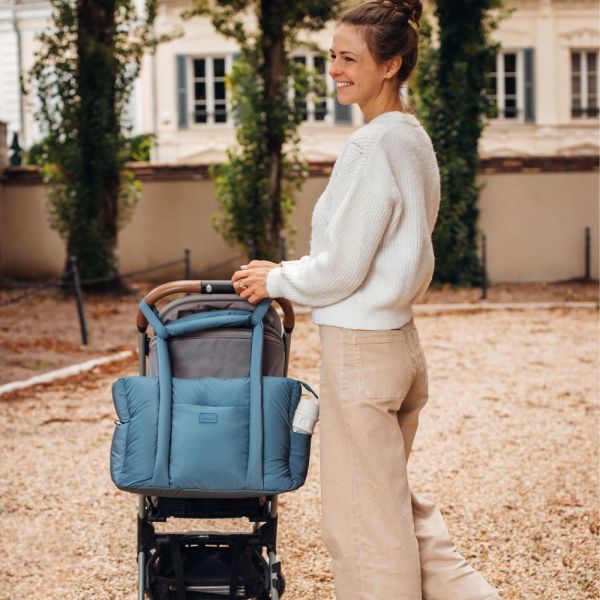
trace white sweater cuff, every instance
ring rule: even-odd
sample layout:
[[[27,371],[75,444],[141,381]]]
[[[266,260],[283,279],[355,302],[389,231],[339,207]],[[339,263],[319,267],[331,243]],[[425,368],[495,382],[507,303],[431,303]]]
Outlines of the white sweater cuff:
[[[277,268],[273,268],[269,273],[266,280],[266,285],[268,294],[270,298],[282,297],[283,295],[281,284],[282,266]]]

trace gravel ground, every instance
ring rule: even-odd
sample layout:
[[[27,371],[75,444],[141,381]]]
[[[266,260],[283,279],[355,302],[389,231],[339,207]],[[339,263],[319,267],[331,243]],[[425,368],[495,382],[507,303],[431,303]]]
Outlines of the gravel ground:
[[[576,600],[598,598],[598,311],[578,309],[419,316],[417,323],[429,362],[431,397],[424,410],[409,465],[411,487],[440,506],[458,549],[499,589],[504,600]],[[47,385],[3,397],[0,402],[0,532],[0,598],[13,600],[78,599],[134,599],[136,577],[135,546],[136,497],[114,489],[108,473],[108,455],[114,417],[109,387],[115,376],[136,371],[134,361],[102,368],[60,384]],[[331,570],[319,533],[318,428],[308,481],[301,490],[281,497],[279,549],[288,583],[287,600],[334,600]],[[306,315],[299,316],[289,374],[315,384],[318,380],[319,350],[317,332]]]
[[[23,290],[0,288],[0,384],[26,379],[49,371],[122,350],[135,346],[135,316],[139,300],[158,283],[138,281],[131,283],[130,295],[103,294],[84,294],[84,301],[89,343],[82,347],[75,300],[55,290],[47,289],[16,302],[11,302],[23,295]],[[482,302],[480,288],[453,289],[449,286],[432,286],[422,300],[423,304],[450,303],[469,303],[478,306],[497,303],[516,302],[599,301],[598,282],[571,281],[573,282],[501,284],[490,286],[487,301]]]

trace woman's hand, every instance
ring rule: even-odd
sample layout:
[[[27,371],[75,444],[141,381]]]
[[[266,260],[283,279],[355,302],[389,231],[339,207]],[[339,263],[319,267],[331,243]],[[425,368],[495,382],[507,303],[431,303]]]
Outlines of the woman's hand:
[[[232,283],[236,292],[243,298],[252,304],[255,304],[268,297],[268,293],[266,285],[267,275],[275,268],[280,268],[280,264],[267,261],[252,260],[248,265],[242,265],[241,270],[236,271],[231,278]]]

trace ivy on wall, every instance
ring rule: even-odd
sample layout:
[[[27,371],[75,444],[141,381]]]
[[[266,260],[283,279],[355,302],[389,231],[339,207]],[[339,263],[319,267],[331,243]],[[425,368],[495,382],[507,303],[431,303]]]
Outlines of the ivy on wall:
[[[433,236],[436,259],[434,281],[464,286],[481,284],[482,270],[477,250],[478,197],[480,190],[476,180],[479,162],[478,143],[487,117],[493,116],[495,107],[491,102],[486,91],[486,78],[490,62],[496,54],[498,45],[489,40],[491,33],[506,13],[501,10],[503,0],[454,0],[450,2],[436,2],[434,12],[440,43],[434,44],[432,22],[426,18],[422,18],[421,39],[418,65],[411,91],[414,96],[419,117],[430,136],[435,149],[440,170],[442,197],[438,219]]]
[[[159,42],[152,37],[152,26],[155,16],[155,0],[147,0],[144,17],[137,16],[134,0],[52,0],[52,22],[50,28],[39,36],[41,46],[28,77],[28,83],[37,96],[36,120],[44,137],[42,144],[34,150],[34,159],[43,165],[51,224],[66,241],[67,256],[66,273],[69,268],[68,256],[75,255],[78,259],[80,273],[87,278],[114,278],[109,286],[119,285],[117,256],[115,250],[118,230],[131,214],[140,193],[139,183],[123,167],[134,149],[131,141],[127,139],[124,113],[145,51]]]

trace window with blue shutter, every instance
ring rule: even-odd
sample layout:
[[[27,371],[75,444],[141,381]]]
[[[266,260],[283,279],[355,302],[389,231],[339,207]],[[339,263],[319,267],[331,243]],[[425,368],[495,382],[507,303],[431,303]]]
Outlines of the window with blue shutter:
[[[598,118],[600,113],[599,106],[600,87],[598,73],[599,52],[596,50],[592,51],[571,51],[571,113],[573,118]]]

